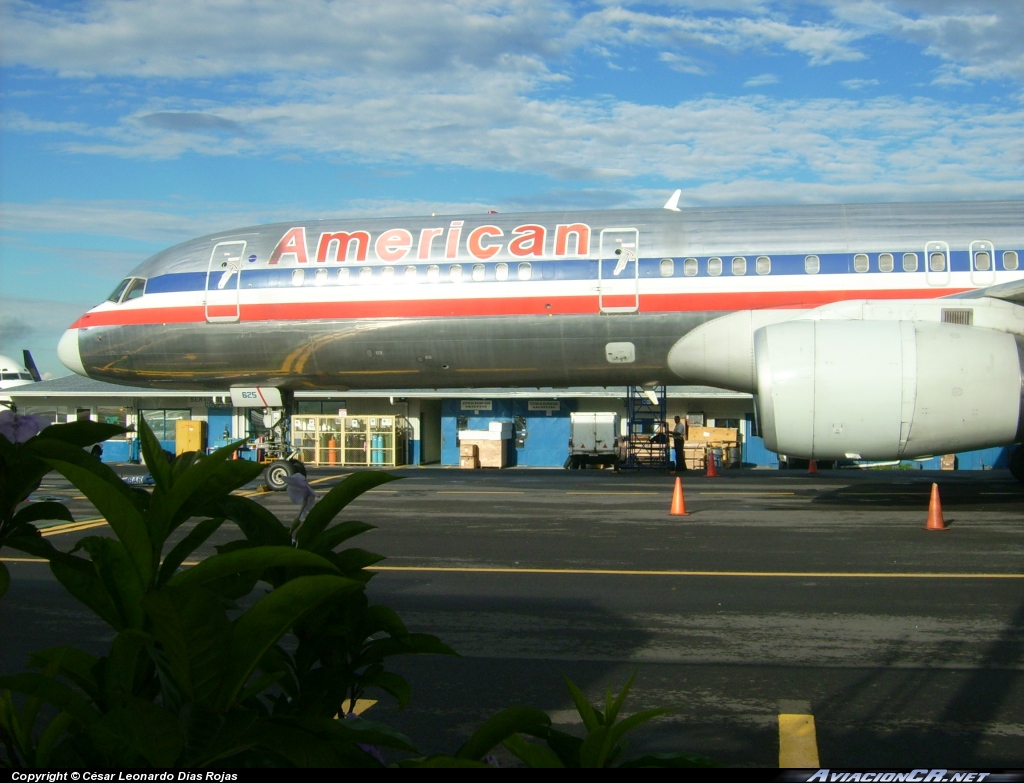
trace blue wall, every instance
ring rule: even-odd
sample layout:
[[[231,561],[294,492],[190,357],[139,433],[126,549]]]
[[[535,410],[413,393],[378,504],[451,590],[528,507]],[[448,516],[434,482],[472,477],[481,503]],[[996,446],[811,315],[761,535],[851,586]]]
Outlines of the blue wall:
[[[568,456],[568,443],[570,435],[570,413],[576,409],[576,402],[571,400],[561,400],[557,411],[531,411],[527,400],[492,400],[492,409],[488,411],[461,411],[461,400],[446,399],[442,403],[442,433],[441,464],[447,466],[457,466],[459,462],[459,446],[457,435],[459,417],[466,417],[467,428],[487,430],[491,421],[506,421],[515,423],[519,416],[525,425],[526,440],[520,448],[516,446],[515,434],[509,445],[508,466],[548,467],[562,467]]]

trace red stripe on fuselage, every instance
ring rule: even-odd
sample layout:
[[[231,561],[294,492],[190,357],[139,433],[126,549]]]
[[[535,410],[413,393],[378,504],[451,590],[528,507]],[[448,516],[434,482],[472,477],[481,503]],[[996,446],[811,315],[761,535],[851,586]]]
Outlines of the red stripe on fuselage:
[[[479,317],[534,315],[595,315],[599,313],[597,296],[485,299],[447,299],[278,303],[241,305],[241,322],[247,322],[412,318]],[[810,309],[835,302],[853,299],[930,299],[970,290],[945,288],[850,291],[766,292],[696,294],[648,294],[640,296],[640,312],[645,314],[701,312],[726,312],[762,309]],[[85,314],[69,328],[130,325],[154,325],[176,323],[201,323],[207,319],[203,305],[154,308],[113,309]]]

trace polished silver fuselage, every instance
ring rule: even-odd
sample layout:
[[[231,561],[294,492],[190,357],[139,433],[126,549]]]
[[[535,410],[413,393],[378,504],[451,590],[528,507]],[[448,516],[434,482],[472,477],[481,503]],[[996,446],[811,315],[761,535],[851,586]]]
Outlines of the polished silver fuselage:
[[[738,310],[807,310],[845,299],[930,299],[1021,278],[1015,259],[1024,251],[1024,210],[1018,201],[517,214],[299,222],[242,229],[192,240],[153,256],[128,275],[145,284],[122,286],[121,295],[82,316],[62,340],[61,359],[89,377],[126,384],[183,388],[267,385],[290,389],[406,389],[450,387],[550,387],[701,382],[700,378],[677,378],[666,360],[674,344],[698,325]]]

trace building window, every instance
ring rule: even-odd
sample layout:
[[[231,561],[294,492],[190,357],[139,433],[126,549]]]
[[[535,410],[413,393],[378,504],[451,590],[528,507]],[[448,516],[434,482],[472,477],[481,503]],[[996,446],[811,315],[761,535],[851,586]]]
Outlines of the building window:
[[[498,263],[495,267],[495,279],[498,281],[504,281],[508,280],[509,274],[508,263]]]
[[[674,273],[674,260],[671,258],[664,258],[660,261],[659,270],[661,277],[671,277]]]
[[[805,273],[810,274],[817,274],[820,270],[820,260],[818,255],[807,255],[804,260]]]
[[[894,269],[894,256],[890,253],[881,253],[878,257],[879,272],[892,272]]]
[[[732,260],[731,269],[732,275],[741,276],[746,274],[747,266],[747,259],[744,257],[734,257]]]
[[[486,276],[486,267],[482,264],[474,264],[472,268],[472,280],[477,282],[484,281]]]
[[[532,268],[531,264],[527,262],[523,262],[518,265],[517,271],[518,279],[523,281],[532,279]]]
[[[696,258],[685,258],[683,264],[683,271],[685,276],[696,276],[698,273],[698,262]]]
[[[865,273],[869,271],[869,258],[867,254],[859,253],[854,255],[854,271],[857,273]]]
[[[1005,251],[1003,254],[1003,269],[1010,271],[1017,270],[1019,265],[1018,253],[1015,251]]]
[[[719,276],[722,272],[722,259],[718,257],[713,257],[708,259],[708,274],[711,276]]]
[[[768,275],[771,271],[771,259],[767,256],[758,256],[755,263],[755,270],[758,275]]]
[[[160,409],[158,410],[140,410],[139,413],[159,441],[176,441],[176,428],[178,420],[191,420],[191,411],[187,409]]]
[[[916,272],[918,269],[918,257],[916,253],[903,253],[903,270],[906,272]]]

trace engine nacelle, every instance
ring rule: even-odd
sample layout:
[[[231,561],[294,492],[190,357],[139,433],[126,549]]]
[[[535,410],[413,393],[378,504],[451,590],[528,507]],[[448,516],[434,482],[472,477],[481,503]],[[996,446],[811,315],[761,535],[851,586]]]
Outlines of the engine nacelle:
[[[1016,337],[1005,332],[946,323],[899,321],[860,321],[797,320],[765,326],[754,333],[754,354],[761,432],[769,450],[804,458],[885,460],[920,457],[1009,444],[1021,440],[1022,353]]]

